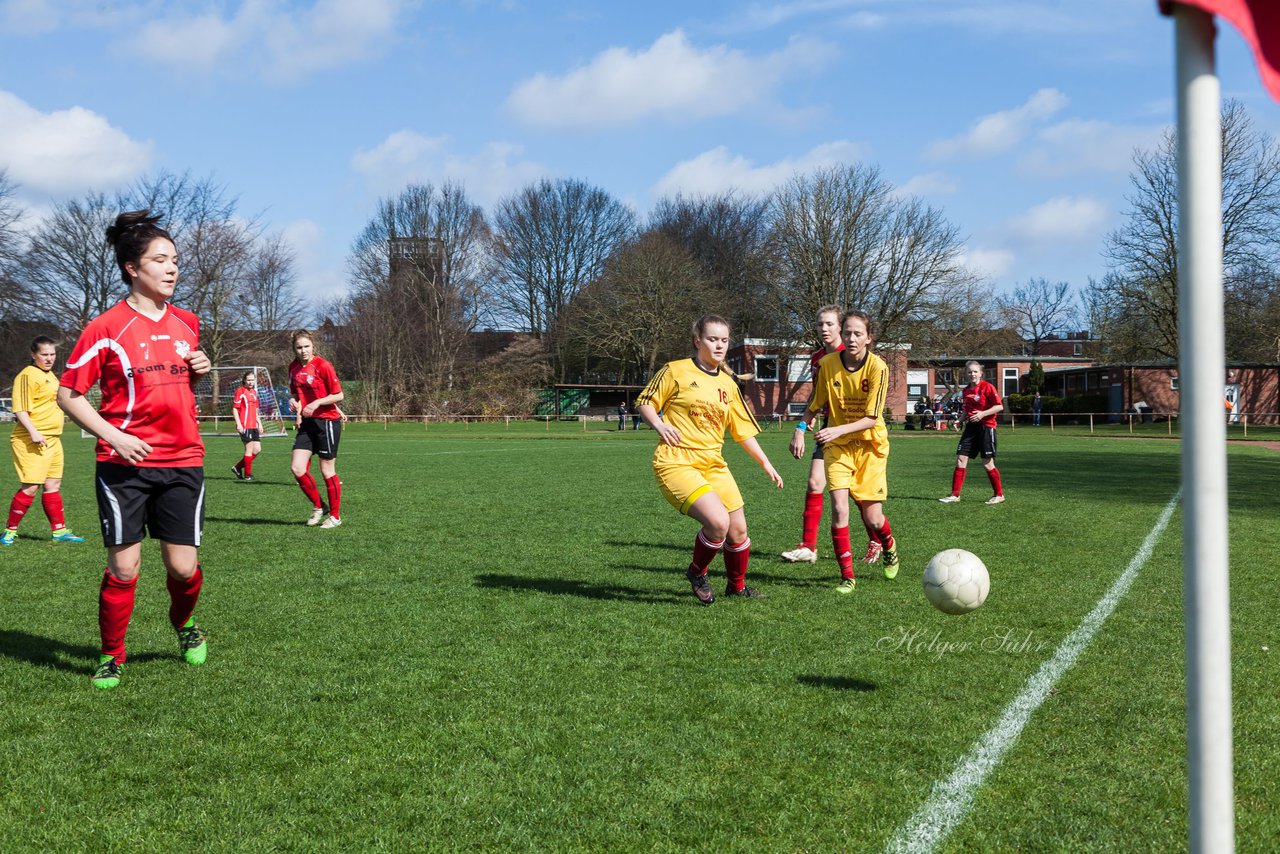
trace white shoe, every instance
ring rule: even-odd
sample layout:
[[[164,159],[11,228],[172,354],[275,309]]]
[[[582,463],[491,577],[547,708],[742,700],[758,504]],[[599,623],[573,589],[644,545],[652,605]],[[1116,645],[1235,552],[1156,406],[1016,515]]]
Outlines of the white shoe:
[[[960,496],[954,495],[948,495],[948,496],[938,499],[942,503],[956,503],[960,501]]]
[[[330,516],[319,526],[323,529],[329,529],[339,527],[342,523],[340,518],[335,516]]]
[[[791,562],[801,562],[816,563],[818,556],[815,550],[809,548],[801,544],[791,550],[781,553],[781,557],[786,561]]]
[[[995,495],[986,501],[985,504],[990,505],[995,505],[1000,504],[1005,502],[1005,496],[1001,495]]]
[[[321,508],[315,508],[310,516],[306,521],[306,525],[312,527],[320,525],[325,515],[325,510],[322,506]]]

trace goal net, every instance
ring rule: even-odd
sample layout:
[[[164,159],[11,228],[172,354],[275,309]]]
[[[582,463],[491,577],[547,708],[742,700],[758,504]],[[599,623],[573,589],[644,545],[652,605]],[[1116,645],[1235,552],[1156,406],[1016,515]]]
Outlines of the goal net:
[[[268,369],[261,366],[216,366],[198,380],[193,389],[199,416],[201,434],[208,436],[237,436],[232,408],[235,393],[244,375],[252,371],[256,378],[259,403],[260,436],[286,436],[284,411],[287,401],[281,398],[274,385]]]
[[[193,389],[196,401],[201,436],[237,436],[232,409],[235,391],[246,373],[253,371],[256,377],[259,402],[259,423],[261,437],[287,436],[284,415],[287,405],[287,388],[277,392],[267,368],[260,366],[217,366],[198,380]],[[84,396],[97,409],[102,395],[96,385]],[[92,438],[88,432],[81,429],[82,438]]]

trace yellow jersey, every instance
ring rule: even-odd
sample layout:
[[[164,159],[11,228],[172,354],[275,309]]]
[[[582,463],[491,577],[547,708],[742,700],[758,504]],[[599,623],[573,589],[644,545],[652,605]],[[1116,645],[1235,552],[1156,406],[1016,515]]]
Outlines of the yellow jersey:
[[[24,411],[28,413],[34,427],[45,436],[51,438],[62,435],[64,424],[64,415],[57,402],[59,379],[53,371],[45,371],[33,365],[29,365],[20,372],[13,382],[12,409],[15,413]],[[14,433],[26,439],[30,436],[20,423],[15,423]]]
[[[681,438],[680,447],[700,451],[720,451],[723,445],[726,426],[735,442],[742,442],[760,433],[760,428],[743,401],[739,388],[725,370],[710,373],[700,368],[692,357],[666,363],[651,379],[636,400],[636,405],[651,405],[661,413],[663,421],[679,431]]]
[[[886,361],[873,353],[868,353],[863,364],[858,370],[850,371],[843,365],[843,351],[829,354],[821,359],[812,399],[808,406],[809,412],[820,413],[825,405],[830,407],[827,427],[850,424],[867,417],[876,417],[876,422],[871,428],[841,436],[828,444],[832,447],[851,446],[855,444],[867,445],[877,456],[887,455],[889,445],[887,428],[882,418],[888,386],[888,370]]]

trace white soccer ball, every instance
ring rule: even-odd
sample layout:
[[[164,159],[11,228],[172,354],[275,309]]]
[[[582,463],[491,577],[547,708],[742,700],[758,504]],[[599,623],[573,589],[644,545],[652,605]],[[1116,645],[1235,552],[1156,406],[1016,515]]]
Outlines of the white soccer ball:
[[[983,604],[989,594],[990,580],[987,568],[976,555],[961,549],[950,549],[935,554],[926,567],[923,578],[923,586],[926,597],[938,609],[948,614],[963,614],[974,610]]]

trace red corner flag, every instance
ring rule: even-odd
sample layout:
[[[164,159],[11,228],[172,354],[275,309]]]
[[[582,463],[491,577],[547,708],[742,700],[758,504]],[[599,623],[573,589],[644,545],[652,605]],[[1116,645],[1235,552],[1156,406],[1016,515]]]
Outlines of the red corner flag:
[[[1264,85],[1274,99],[1280,101],[1280,3],[1275,0],[1158,0],[1161,11],[1167,15],[1171,14],[1175,3],[1191,6],[1208,13],[1226,18],[1237,28],[1253,49]]]

